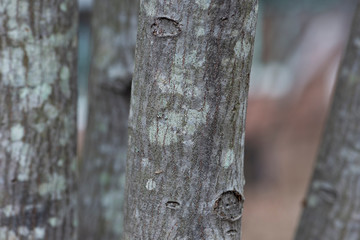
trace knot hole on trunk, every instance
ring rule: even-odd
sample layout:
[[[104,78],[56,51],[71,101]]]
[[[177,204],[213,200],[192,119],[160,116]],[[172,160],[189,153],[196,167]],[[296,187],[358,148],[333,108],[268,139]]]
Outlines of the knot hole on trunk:
[[[178,36],[181,32],[181,28],[179,22],[175,20],[171,19],[167,17],[158,17],[160,18],[156,18],[155,21],[151,26],[152,34],[157,37],[174,37]]]
[[[244,200],[244,198],[239,192],[235,191],[228,191],[224,192],[219,196],[215,202],[214,207],[214,211],[216,212],[217,216],[224,220],[231,221],[235,221],[241,218]]]

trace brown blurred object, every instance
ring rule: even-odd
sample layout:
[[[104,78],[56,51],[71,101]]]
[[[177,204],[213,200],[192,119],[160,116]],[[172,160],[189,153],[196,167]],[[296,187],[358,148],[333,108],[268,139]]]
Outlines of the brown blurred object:
[[[253,63],[249,103],[247,116],[245,158],[245,173],[247,181],[245,196],[243,239],[250,240],[288,240],[292,239],[301,209],[301,203],[304,198],[318,146],[336,72],[343,50],[345,46],[352,14],[352,10],[345,6],[318,13],[305,12],[284,14],[264,11],[263,16],[263,36],[262,64]],[[287,43],[284,39],[288,30],[291,32]],[[291,29],[298,28],[297,32]]]

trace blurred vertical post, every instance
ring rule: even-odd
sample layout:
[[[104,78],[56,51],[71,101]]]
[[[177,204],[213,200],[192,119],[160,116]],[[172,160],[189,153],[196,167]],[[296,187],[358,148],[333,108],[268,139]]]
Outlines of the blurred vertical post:
[[[244,197],[243,192],[244,183],[243,166],[244,135],[247,97],[257,14],[257,0],[189,0],[179,1],[145,0],[141,1],[134,76],[132,86],[131,106],[129,122],[129,142],[127,166],[125,229],[124,235],[126,240],[143,239],[241,239],[241,220]]]
[[[30,1],[20,0],[0,0],[0,167],[0,239],[29,239],[76,240],[76,198],[74,188],[76,171],[76,101],[77,97],[76,84],[77,32],[77,4],[75,0],[34,0]]]
[[[346,51],[338,73],[338,77],[332,105],[323,137],[317,161],[307,197],[304,202],[305,206],[295,239],[298,240],[337,240],[360,239],[360,206],[359,202],[360,196],[360,81],[360,5],[358,5],[353,22],[352,28]]]
[[[79,229],[79,239],[94,240],[104,239],[108,240],[121,238],[123,226],[123,197],[125,181],[125,170],[127,139],[127,123],[130,98],[131,80],[133,71],[136,37],[138,1],[128,0],[95,0],[93,8],[92,23],[92,57],[89,82],[89,108],[88,125],[86,133],[83,157],[80,168],[80,173],[79,210],[80,214]]]

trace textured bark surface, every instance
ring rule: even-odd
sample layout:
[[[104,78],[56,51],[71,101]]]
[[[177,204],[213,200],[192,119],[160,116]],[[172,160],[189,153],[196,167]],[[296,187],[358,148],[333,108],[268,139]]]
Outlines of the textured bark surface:
[[[76,159],[76,85],[77,9],[76,0],[54,0],[50,1],[40,0],[0,0],[0,186],[0,240],[21,239],[33,239],[70,240],[76,238],[76,220],[74,186]]]
[[[305,207],[295,239],[300,240],[347,240],[360,239],[360,201],[360,93],[360,10],[358,6],[355,16],[346,52],[341,66],[339,70],[337,82],[333,101],[323,138],[309,191],[305,203]]]
[[[244,198],[243,155],[245,118],[248,88],[257,13],[257,0],[186,0],[182,1],[142,0],[140,6],[140,13],[137,42],[135,71],[132,86],[132,93],[129,126],[129,147],[128,151],[125,220],[125,239],[240,239],[241,231],[241,215]]]
[[[85,143],[84,156],[81,166],[81,182],[79,198],[80,202],[79,210],[80,214],[79,231],[79,239],[94,240],[104,239],[108,240],[121,238],[123,227],[123,202],[125,179],[126,151],[127,147],[127,122],[129,109],[131,80],[133,71],[136,38],[138,1],[130,0],[96,0],[94,6],[92,26],[93,44],[93,57],[91,66],[89,103],[89,118]]]

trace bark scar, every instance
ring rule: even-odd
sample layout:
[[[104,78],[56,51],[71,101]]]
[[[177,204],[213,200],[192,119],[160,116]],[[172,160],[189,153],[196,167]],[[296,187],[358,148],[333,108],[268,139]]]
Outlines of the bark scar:
[[[165,202],[167,203],[165,204],[167,208],[174,209],[179,209],[180,207],[180,203],[176,201],[167,201],[169,202]]]
[[[162,38],[167,37],[174,37],[178,36],[181,32],[181,24],[177,21],[167,17],[157,17],[154,22],[151,26],[152,33],[154,36]]]
[[[215,202],[214,207],[214,211],[216,212],[217,216],[221,218],[223,220],[231,221],[235,221],[241,218],[242,214],[243,205],[244,201],[244,197],[238,192],[234,190],[230,191],[228,191],[224,192],[219,196]]]

